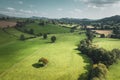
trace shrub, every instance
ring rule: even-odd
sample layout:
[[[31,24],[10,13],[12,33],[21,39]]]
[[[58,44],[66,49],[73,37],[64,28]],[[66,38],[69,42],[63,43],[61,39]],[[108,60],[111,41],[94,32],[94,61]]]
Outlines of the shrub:
[[[53,44],[56,40],[56,37],[54,36],[53,37],[52,35],[51,40]]]
[[[29,34],[34,34],[34,30],[32,29],[30,29]]]
[[[47,34],[43,34],[43,38],[46,39],[47,39]]]
[[[20,36],[20,40],[25,40],[25,37],[22,33]]]
[[[91,79],[89,80],[105,80],[108,70],[106,66],[104,64],[100,63],[96,64],[95,65],[94,63],[93,68],[91,72]]]
[[[101,38],[105,38],[105,34],[101,34],[100,36]]]
[[[49,61],[45,58],[43,57],[39,59],[38,62],[39,63],[41,63],[45,66],[48,62]]]

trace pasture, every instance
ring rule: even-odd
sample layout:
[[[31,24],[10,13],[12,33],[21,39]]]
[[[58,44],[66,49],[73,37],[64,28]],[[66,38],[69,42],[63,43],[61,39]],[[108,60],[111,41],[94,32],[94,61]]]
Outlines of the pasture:
[[[90,61],[86,56],[82,55],[78,55],[79,51],[76,50],[78,42],[86,37],[85,36],[84,34],[82,35],[68,33],[60,34],[51,34],[49,35],[47,40],[45,40],[41,37],[30,39],[25,41],[21,41],[17,39],[17,38],[13,36],[9,37],[11,33],[12,34],[16,33],[18,33],[14,35],[19,35],[19,31],[13,30],[15,29],[11,29],[7,31],[10,33],[9,35],[1,30],[0,32],[4,37],[0,37],[0,39],[3,39],[3,41],[0,40],[0,43],[1,41],[2,45],[0,45],[0,64],[0,80],[47,80],[77,80],[80,75],[85,73],[86,71],[87,73],[88,68],[90,65]],[[47,58],[49,62],[45,67],[37,68],[33,65],[38,62],[38,60],[42,57],[43,57]],[[57,41],[55,43],[51,43],[50,38],[50,37],[54,35],[57,37]],[[5,38],[8,38],[8,41],[7,39],[4,43]],[[23,34],[25,35],[28,36],[31,36],[27,34]],[[82,79],[84,80],[84,78]]]

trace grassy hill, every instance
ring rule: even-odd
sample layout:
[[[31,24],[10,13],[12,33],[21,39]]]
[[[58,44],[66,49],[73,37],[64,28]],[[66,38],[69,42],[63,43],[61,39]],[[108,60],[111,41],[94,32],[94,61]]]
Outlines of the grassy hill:
[[[31,30],[29,29],[33,29],[35,33],[35,34],[42,33],[49,33],[53,34],[60,33],[69,33],[70,31],[70,29],[69,28],[65,28],[58,25],[48,24],[47,24],[43,26],[42,26],[37,23],[32,23],[30,24],[29,24],[24,27],[22,27],[23,32],[25,30],[23,29]]]
[[[7,29],[2,30],[4,29],[0,29],[0,44],[4,44],[8,43],[12,41],[15,41],[17,38],[17,41],[22,33],[25,37],[30,37],[34,35],[27,34],[19,31],[14,28],[5,28]]]

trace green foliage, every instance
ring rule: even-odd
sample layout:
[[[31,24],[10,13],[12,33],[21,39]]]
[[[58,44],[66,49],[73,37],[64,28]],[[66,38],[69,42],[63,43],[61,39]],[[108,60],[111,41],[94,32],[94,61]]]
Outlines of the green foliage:
[[[107,67],[103,64],[101,63],[97,63],[99,64],[95,64],[94,63],[93,68],[91,72],[91,76],[90,80],[105,80],[106,78],[107,73],[108,71]]]
[[[87,30],[86,33],[87,39],[91,41],[93,40],[94,36],[93,32],[91,30]]]
[[[56,40],[56,37],[54,36],[53,37],[52,35],[51,40],[53,44]]]
[[[102,38],[105,38],[105,34],[100,34],[101,39]]]
[[[20,36],[20,40],[25,40],[25,37],[22,33]]]
[[[45,32],[43,35],[43,39],[47,39],[47,34]]]
[[[48,60],[45,58],[43,57],[39,59],[38,63],[42,63],[45,67],[46,64],[48,64]]]
[[[29,34],[34,34],[34,30],[32,29],[30,29]]]

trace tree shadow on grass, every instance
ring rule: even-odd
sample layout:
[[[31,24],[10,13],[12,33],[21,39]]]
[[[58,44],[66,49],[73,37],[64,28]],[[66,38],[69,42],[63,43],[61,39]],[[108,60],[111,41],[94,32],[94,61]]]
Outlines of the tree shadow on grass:
[[[39,68],[44,67],[44,65],[39,63],[35,63],[31,65],[35,68]]]
[[[92,67],[93,62],[92,61],[87,55],[80,53],[76,53],[79,55],[83,58],[84,62],[85,64],[86,62],[86,66],[84,66],[84,69],[87,70],[86,72],[80,75],[79,76],[78,80],[89,80],[90,78],[90,74]],[[76,48],[75,50],[77,50]]]

